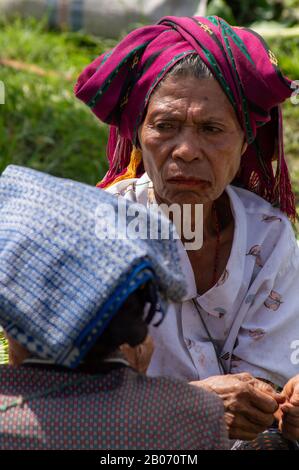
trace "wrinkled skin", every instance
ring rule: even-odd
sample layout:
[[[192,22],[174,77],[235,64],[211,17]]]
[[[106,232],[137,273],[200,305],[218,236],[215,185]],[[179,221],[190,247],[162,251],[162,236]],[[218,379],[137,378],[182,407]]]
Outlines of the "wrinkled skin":
[[[196,382],[191,382],[192,385],[203,387],[217,394],[223,401],[225,412],[225,420],[228,430],[230,439],[253,440],[258,434],[268,428],[273,422],[275,418],[274,414],[277,412],[279,405],[284,402],[284,398],[280,395],[268,384],[251,376],[249,373],[240,373],[238,374],[210,377],[204,380]]]
[[[279,428],[285,437],[291,440],[299,440],[299,374],[289,380],[282,390],[282,395],[285,399],[285,403],[282,404],[276,414],[277,420],[278,418]]]
[[[211,78],[200,80],[192,77],[180,78],[169,77],[163,83],[150,100],[145,118],[139,130],[139,137],[145,169],[152,180],[156,197],[158,202],[173,203],[210,203],[221,196],[225,188],[234,178],[239,168],[241,156],[247,148],[243,133],[232,106],[217,81]],[[181,175],[190,178],[196,177],[201,180],[196,185],[186,185],[170,180]]]

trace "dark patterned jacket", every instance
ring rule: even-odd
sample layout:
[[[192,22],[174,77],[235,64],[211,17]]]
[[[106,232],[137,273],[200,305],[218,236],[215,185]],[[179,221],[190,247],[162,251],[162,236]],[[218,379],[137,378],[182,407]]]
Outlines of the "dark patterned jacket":
[[[127,367],[122,367],[104,374],[93,375],[59,370],[24,366],[20,367],[0,366],[0,449],[140,449],[147,450],[166,449],[171,450],[224,449],[229,446],[223,416],[223,406],[221,400],[215,395],[198,388],[176,380],[165,378],[148,378]]]

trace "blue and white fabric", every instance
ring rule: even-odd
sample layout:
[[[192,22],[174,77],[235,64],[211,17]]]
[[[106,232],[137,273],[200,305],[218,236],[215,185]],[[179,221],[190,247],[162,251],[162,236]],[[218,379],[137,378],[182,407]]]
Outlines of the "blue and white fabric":
[[[58,178],[30,169],[11,165],[7,167],[0,177],[0,323],[9,334],[35,355],[52,359],[57,363],[74,368],[97,339],[125,299],[136,289],[151,278],[156,283],[161,305],[167,299],[176,302],[184,296],[185,289],[176,242],[173,238],[174,229],[169,225],[170,239],[158,240],[99,237],[99,230],[104,227],[108,233],[113,231],[111,214],[100,208],[109,206],[118,216],[118,199],[99,189],[80,183]],[[148,224],[148,212],[144,209],[147,219]]]

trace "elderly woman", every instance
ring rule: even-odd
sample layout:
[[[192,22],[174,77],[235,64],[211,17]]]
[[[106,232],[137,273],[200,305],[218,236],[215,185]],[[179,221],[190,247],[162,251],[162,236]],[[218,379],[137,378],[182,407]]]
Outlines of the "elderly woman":
[[[137,372],[142,372],[151,354],[150,342],[147,338],[148,324],[153,318],[157,301],[162,305],[168,299],[179,300],[184,292],[183,273],[174,269],[177,256],[176,243],[165,239],[153,250],[154,241],[129,240],[103,236],[105,228],[112,235],[111,215],[102,213],[100,226],[95,233],[95,209],[106,203],[117,215],[117,200],[109,194],[81,184],[62,180],[27,169],[12,166],[7,168],[0,178],[0,321],[6,332],[9,342],[10,366],[0,366],[0,449],[224,449],[228,444],[221,400],[212,394],[177,380],[165,378],[147,378]],[[135,346],[142,349],[144,362],[138,364],[134,358]],[[122,348],[133,359],[130,364],[120,352]]]
[[[289,218],[295,218],[294,200],[283,150],[281,103],[293,93],[291,81],[281,73],[275,56],[261,37],[249,28],[232,27],[220,17],[211,16],[190,18],[164,17],[158,24],[137,29],[124,38],[114,49],[96,59],[81,75],[75,88],[76,96],[88,104],[97,117],[111,126],[108,147],[110,169],[99,186],[113,193],[148,206],[154,203],[203,205],[203,246],[197,250],[185,250],[182,242],[180,263],[188,284],[188,291],[182,302],[171,303],[166,320],[161,328],[153,333],[156,348],[148,371],[150,375],[165,375],[184,379],[213,390],[223,399],[231,437],[250,440],[272,423],[274,411],[284,435],[292,439],[299,438],[299,385],[298,366],[294,349],[299,336],[299,254]],[[284,390],[279,400],[258,378]]]

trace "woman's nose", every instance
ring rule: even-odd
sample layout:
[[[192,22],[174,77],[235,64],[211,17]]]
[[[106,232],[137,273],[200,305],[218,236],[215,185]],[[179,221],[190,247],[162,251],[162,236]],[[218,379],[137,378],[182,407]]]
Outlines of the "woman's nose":
[[[174,149],[173,148],[172,157],[174,159],[180,159],[186,161],[191,161],[197,159],[202,159],[203,155],[201,146],[200,137],[199,135],[193,132],[187,131],[177,136]]]

